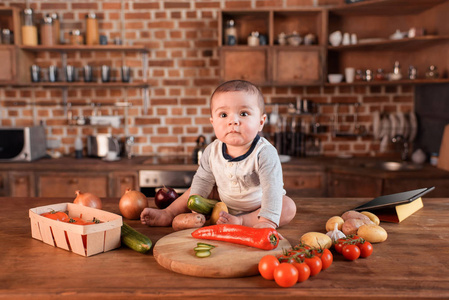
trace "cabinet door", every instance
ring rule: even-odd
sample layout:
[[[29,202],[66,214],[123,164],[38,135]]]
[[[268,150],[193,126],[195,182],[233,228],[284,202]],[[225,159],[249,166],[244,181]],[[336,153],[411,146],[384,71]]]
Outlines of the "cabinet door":
[[[326,185],[325,176],[323,172],[285,172],[283,177],[284,183],[284,188],[287,192],[287,194],[291,194],[295,196],[312,197],[318,197],[326,195]]]
[[[132,190],[137,190],[139,189],[138,184],[138,176],[137,172],[116,172],[112,174],[113,184],[113,189],[112,196],[115,197],[121,197],[125,192],[128,188]]]
[[[268,48],[239,47],[234,49],[221,49],[221,67],[222,77],[225,81],[238,79],[250,81],[257,85],[265,85],[269,83],[270,79],[269,73],[270,73],[268,61],[269,57],[269,53]]]
[[[319,50],[300,50],[296,48],[288,47],[283,47],[274,51],[274,57],[273,78],[274,84],[281,85],[285,85],[290,84],[294,85],[303,84],[321,84],[322,80],[322,57]]]
[[[14,197],[35,197],[35,186],[34,177],[33,173],[25,172],[9,172],[9,196]]]
[[[75,194],[76,190],[80,190],[82,192],[88,192],[100,197],[108,197],[108,178],[107,174],[99,173],[62,173],[56,172],[54,173],[38,174],[38,196],[43,197],[71,197],[75,198]]]
[[[15,51],[14,46],[10,46],[0,45],[0,61],[2,62],[2,66],[0,69],[0,82],[10,82],[15,80],[16,78]]]
[[[344,174],[334,173],[330,172],[328,176],[329,176],[329,196],[332,197],[371,197],[369,198],[380,196],[382,193],[382,179],[374,178],[352,174]]]
[[[8,187],[7,183],[8,183],[7,177],[7,173],[5,172],[0,172],[0,197],[10,196],[9,195],[8,191]]]

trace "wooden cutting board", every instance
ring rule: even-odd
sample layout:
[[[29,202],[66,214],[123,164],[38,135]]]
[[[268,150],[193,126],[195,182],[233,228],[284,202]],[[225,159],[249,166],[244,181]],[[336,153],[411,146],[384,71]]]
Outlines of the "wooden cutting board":
[[[292,245],[285,239],[281,240],[277,248],[269,251],[241,245],[226,242],[202,240],[193,238],[190,233],[195,229],[188,229],[181,231],[175,232],[164,237],[159,240],[154,247],[153,254],[157,262],[163,267],[175,272],[187,275],[201,277],[224,278],[246,277],[259,274],[258,269],[258,263],[261,258],[268,254],[276,255],[282,253],[282,249],[289,249]],[[199,258],[195,256],[194,249],[199,241],[217,246],[211,250],[212,254],[206,258]]]

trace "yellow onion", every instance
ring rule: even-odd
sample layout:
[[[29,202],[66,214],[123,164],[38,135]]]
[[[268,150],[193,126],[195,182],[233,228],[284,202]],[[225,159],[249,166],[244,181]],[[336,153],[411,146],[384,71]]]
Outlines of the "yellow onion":
[[[139,191],[131,190],[129,187],[121,198],[119,204],[119,208],[122,215],[123,216],[128,219],[140,219],[140,215],[145,208],[148,207],[148,201],[145,195]]]
[[[89,193],[81,193],[78,189],[75,193],[77,195],[73,203],[89,207],[100,209],[102,209],[102,202],[100,198],[93,194]]]

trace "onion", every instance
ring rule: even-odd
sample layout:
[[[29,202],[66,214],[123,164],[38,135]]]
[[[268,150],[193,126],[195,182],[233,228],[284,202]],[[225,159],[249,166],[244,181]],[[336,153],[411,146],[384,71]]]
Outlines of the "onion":
[[[131,190],[129,187],[121,198],[119,204],[119,208],[121,213],[125,218],[130,219],[140,219],[140,215],[145,208],[148,207],[148,201],[145,195],[139,191]]]
[[[90,193],[81,193],[78,189],[76,192],[76,198],[75,198],[73,203],[78,204],[84,206],[100,209],[102,209],[102,202],[100,198]]]

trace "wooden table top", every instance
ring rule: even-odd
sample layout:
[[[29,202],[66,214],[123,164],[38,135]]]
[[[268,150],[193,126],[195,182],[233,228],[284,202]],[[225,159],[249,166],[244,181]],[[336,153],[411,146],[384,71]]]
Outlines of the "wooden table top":
[[[31,237],[28,209],[39,206],[72,201],[66,198],[0,198],[0,241],[0,298],[8,299],[21,298],[45,299],[58,298],[87,299],[165,298],[226,299],[232,297],[262,299],[295,298],[308,299],[320,297],[373,299],[402,297],[406,299],[419,298],[449,298],[449,198],[424,198],[424,208],[414,214],[400,224],[382,223],[389,235],[386,242],[374,245],[374,254],[366,259],[359,259],[353,262],[345,261],[341,255],[335,253],[333,266],[314,277],[291,288],[280,288],[272,281],[268,281],[259,276],[231,279],[217,279],[192,277],[172,272],[158,265],[151,253],[146,255],[135,252],[123,246],[115,250],[86,258],[64,250],[52,247]],[[278,231],[293,244],[297,243],[301,235],[310,231],[324,231],[325,223],[329,217],[340,214],[366,201],[368,199],[296,198],[298,210],[295,220]],[[141,225],[138,221],[125,220],[128,224],[150,237],[154,244],[162,237],[172,232],[170,227],[153,228]],[[105,210],[118,214],[118,199],[103,199]]]

